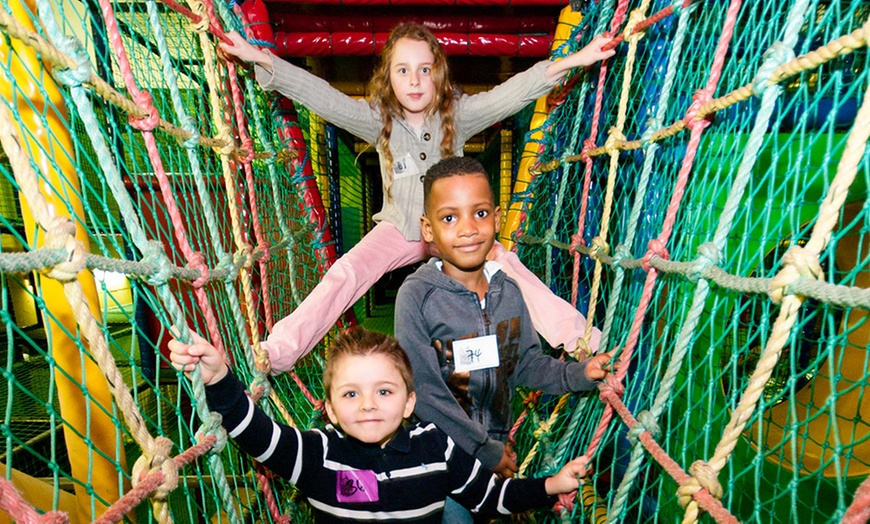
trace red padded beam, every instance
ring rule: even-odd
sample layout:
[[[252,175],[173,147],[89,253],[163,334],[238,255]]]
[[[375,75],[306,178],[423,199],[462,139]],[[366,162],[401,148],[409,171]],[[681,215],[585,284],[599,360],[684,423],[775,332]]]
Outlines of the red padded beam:
[[[384,45],[389,33],[339,32],[334,33],[322,32],[293,32],[289,33],[275,32],[276,55],[283,57],[292,56],[366,56],[380,53]],[[486,56],[545,57],[549,55],[551,36],[547,35],[484,34],[480,33],[441,33],[436,36],[448,55]]]
[[[457,33],[529,34],[534,33],[551,34],[555,32],[556,20],[553,16],[493,16],[477,17],[441,15],[424,15],[416,14],[412,16],[390,15],[367,16],[337,15],[324,16],[319,14],[281,12],[280,7],[272,9],[270,14],[276,31],[291,32],[366,32],[371,33],[388,32],[399,23],[411,21],[422,24],[435,33],[448,32]]]
[[[362,6],[389,5],[414,6],[428,5],[437,6],[474,6],[478,7],[495,6],[568,6],[568,0],[268,0],[269,4],[278,4],[282,3],[295,4]]]

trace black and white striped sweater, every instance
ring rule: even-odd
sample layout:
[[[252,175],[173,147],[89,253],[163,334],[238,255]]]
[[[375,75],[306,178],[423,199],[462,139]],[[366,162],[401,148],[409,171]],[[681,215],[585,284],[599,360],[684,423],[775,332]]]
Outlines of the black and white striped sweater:
[[[208,406],[222,415],[223,425],[242,450],[295,485],[311,504],[318,523],[365,522],[440,523],[445,500],[448,496],[477,513],[496,516],[550,505],[556,500],[545,493],[544,479],[501,480],[482,467],[481,463],[460,449],[446,434],[431,423],[420,423],[402,428],[392,440],[383,447],[361,443],[330,425],[322,429],[304,431],[274,422],[246,396],[243,384],[230,372],[226,378],[206,388]]]

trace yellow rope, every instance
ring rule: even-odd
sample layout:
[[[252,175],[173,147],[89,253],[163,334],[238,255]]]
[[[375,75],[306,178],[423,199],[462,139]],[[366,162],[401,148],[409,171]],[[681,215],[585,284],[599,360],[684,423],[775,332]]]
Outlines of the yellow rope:
[[[800,278],[805,277],[823,280],[824,276],[818,257],[825,249],[837,224],[850,187],[855,178],[870,135],[870,87],[868,87],[848,138],[834,178],[824,199],[817,219],[808,242],[804,246],[794,245],[782,256],[783,267],[772,281],[769,293],[772,301],[781,303],[780,312],[774,324],[769,338],[740,402],[734,410],[712,457],[708,462],[696,461],[690,469],[694,482],[679,491],[680,495],[690,497],[692,492],[702,488],[708,489],[712,493],[721,492],[718,475],[727,463],[736,444],[756,408],[765,386],[788,340],[804,298],[799,295],[784,295],[785,289]],[[870,39],[870,22],[864,24],[862,40],[866,44]]]
[[[255,302],[250,273],[254,262],[252,246],[245,241],[236,204],[237,197],[233,172],[230,162],[230,157],[237,148],[234,142],[232,130],[223,117],[224,107],[219,93],[226,91],[217,71],[216,65],[217,61],[206,28],[199,26],[195,28],[199,35],[201,48],[203,52],[203,68],[209,88],[209,96],[213,125],[218,131],[218,136],[223,137],[226,145],[216,150],[220,158],[221,170],[223,176],[234,242],[238,251],[235,256],[245,258],[244,266],[238,271],[246,306],[245,311],[249,329],[248,329],[256,367],[268,376],[271,371],[271,364],[268,355],[260,343],[256,313],[252,306]],[[188,0],[191,9],[204,20],[208,21],[208,14],[202,0]],[[293,419],[284,405],[276,395],[270,394],[271,399],[287,423],[292,423]]]
[[[37,33],[24,26],[13,17],[4,11],[0,9],[0,28],[9,35],[21,41],[39,53],[44,61],[62,69],[75,69],[79,66],[74,59],[61,52],[54,46]],[[146,118],[149,113],[98,76],[92,75],[90,79],[83,84],[92,88],[94,92],[129,115],[135,118]],[[191,133],[175,125],[160,118],[158,125],[159,129],[183,142],[191,138]],[[199,143],[204,146],[216,149],[222,148],[227,145],[223,139],[200,136]],[[234,148],[231,154],[235,159],[244,158],[247,154],[246,150],[239,148]],[[254,155],[255,159],[267,159],[274,155],[266,152],[259,152]]]
[[[47,276],[62,283],[65,297],[69,303],[74,317],[96,363],[108,382],[108,386],[133,438],[144,452],[133,467],[133,479],[135,483],[146,472],[153,469],[160,469],[165,477],[164,482],[152,497],[155,513],[161,522],[171,522],[166,501],[169,492],[178,485],[177,466],[171,458],[172,442],[163,437],[152,437],[133,397],[109,350],[104,334],[90,310],[90,306],[78,276],[86,267],[86,248],[76,237],[76,224],[68,217],[56,214],[40,191],[38,178],[27,155],[22,148],[6,104],[0,104],[0,142],[7,154],[16,180],[36,221],[45,233],[45,247],[52,249],[66,249],[69,253],[67,260],[46,271]]]
[[[866,46],[868,41],[867,30],[870,20],[868,20],[863,27],[836,39],[826,45],[804,55],[799,56],[776,69],[768,81],[768,85],[778,84],[807,70],[812,69]],[[751,83],[750,83],[701,106],[695,118],[699,120],[754,96],[755,92]],[[588,156],[593,157],[608,154],[614,149],[625,151],[640,149],[643,145],[641,140],[628,141],[623,139],[588,151]],[[675,135],[687,128],[685,118],[676,122],[653,133],[649,142],[657,142]],[[555,160],[539,167],[537,174],[553,171],[558,168],[562,162],[577,162],[582,160],[582,154],[565,156],[561,161]]]
[[[558,415],[570,397],[570,394],[565,394],[560,399],[548,420],[540,424],[538,430],[535,431],[536,442],[531,449],[518,469],[517,477],[523,477],[526,470],[529,466],[536,455],[540,441],[551,429],[555,423]]]
[[[644,0],[640,7],[631,12],[625,27],[625,38],[629,43],[618,110],[616,126],[610,129],[608,138],[604,147],[610,154],[609,170],[599,235],[592,242],[604,253],[608,253],[607,242],[619,161],[620,150],[616,147],[616,143],[625,141],[623,133],[626,118],[638,43],[643,36],[643,32],[632,33],[634,27],[646,18],[644,14],[649,4],[649,0]],[[600,259],[596,257],[589,301],[589,312],[595,311],[600,286],[601,276],[603,266]],[[584,335],[585,347],[589,347],[593,332],[593,323],[594,315],[588,314]]]

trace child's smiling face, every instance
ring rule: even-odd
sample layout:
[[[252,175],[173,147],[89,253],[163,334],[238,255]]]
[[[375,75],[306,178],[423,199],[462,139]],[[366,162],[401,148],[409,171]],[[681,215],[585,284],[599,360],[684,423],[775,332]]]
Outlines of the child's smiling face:
[[[500,210],[495,204],[492,190],[485,174],[481,173],[459,174],[434,181],[427,199],[425,214],[421,223],[423,238],[428,242],[433,242],[439,251],[443,262],[442,271],[453,278],[462,281],[461,274],[482,270],[487,256],[493,245],[500,221]]]
[[[346,434],[362,442],[383,446],[392,439],[399,429],[403,420],[413,413],[416,399],[415,394],[407,392],[407,386],[395,363],[388,357],[382,354],[371,354],[366,356],[344,355],[335,365],[329,397],[325,404],[330,421],[341,428]]]

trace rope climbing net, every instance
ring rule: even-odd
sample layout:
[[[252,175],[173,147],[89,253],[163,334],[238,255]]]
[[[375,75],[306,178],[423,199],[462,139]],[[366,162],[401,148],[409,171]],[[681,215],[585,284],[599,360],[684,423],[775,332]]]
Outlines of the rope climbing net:
[[[505,232],[526,264],[589,317],[585,341],[599,328],[604,348],[619,348],[617,373],[627,390],[556,398],[527,391],[514,436],[524,475],[550,474],[570,457],[587,455],[595,472],[576,499],[568,498],[538,519],[614,521],[863,521],[870,513],[864,480],[870,470],[870,439],[862,400],[867,383],[870,300],[865,206],[870,165],[865,148],[870,130],[869,8],[863,0],[786,2],[602,0],[589,5],[555,55],[571,52],[604,30],[619,35],[619,54],[588,74],[576,73],[537,106],[539,117],[526,148],[532,168],[517,175]],[[286,376],[273,377],[259,340],[296,306],[336,256],[309,153],[292,104],[259,91],[248,72],[215,53],[229,29],[244,30],[240,8],[211,0],[120,2],[105,0],[21,3],[5,0],[0,10],[2,97],[0,108],[3,340],[6,344],[2,510],[20,522],[215,521],[307,521],[291,488],[233,449],[205,404],[202,379],[179,380],[162,356],[169,336],[189,340],[189,328],[209,335],[271,417],[306,428],[319,423],[321,353],[315,351]]]
[[[867,253],[864,240],[868,123],[868,6],[861,2],[642,2],[595,3],[576,29],[581,35],[610,31],[625,42],[623,51],[583,82],[552,97],[539,133],[527,188],[516,195],[512,209],[521,225],[511,236],[526,264],[588,314],[587,341],[593,327],[601,328],[603,348],[619,348],[618,372],[627,389],[622,397],[602,386],[599,402],[589,399],[543,406],[549,420],[527,445],[545,450],[544,465],[584,453],[596,463],[597,479],[578,511],[602,521],[697,520],[703,513],[718,521],[823,521],[866,517],[866,496],[853,495],[868,472],[864,447],[868,433],[862,403],[867,373]]]

